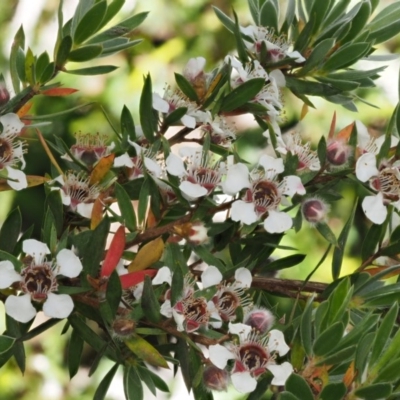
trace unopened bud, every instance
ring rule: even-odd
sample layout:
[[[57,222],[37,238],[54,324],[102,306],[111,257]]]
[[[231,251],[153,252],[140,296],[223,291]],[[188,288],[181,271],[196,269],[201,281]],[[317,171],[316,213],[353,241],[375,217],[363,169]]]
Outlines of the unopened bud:
[[[351,147],[343,141],[339,140],[335,140],[328,143],[326,156],[329,163],[335,166],[340,166],[345,164],[348,160],[351,153]]]
[[[175,233],[189,242],[193,244],[198,245],[202,244],[208,241],[207,230],[203,223],[199,222],[192,223],[187,223],[175,226],[174,229]]]
[[[307,221],[313,224],[319,223],[325,219],[326,215],[329,210],[329,206],[323,201],[317,198],[310,198],[302,203],[301,209],[304,217]]]
[[[206,387],[211,390],[222,391],[226,391],[229,381],[229,376],[227,370],[222,370],[217,367],[213,365],[208,365],[210,366],[206,367],[203,373],[203,381]]]
[[[270,330],[274,322],[274,317],[272,313],[268,310],[264,309],[254,309],[245,316],[244,323],[250,326],[257,331],[262,334],[263,334]]]
[[[2,106],[9,102],[10,98],[10,94],[6,87],[5,87],[3,83],[0,83],[0,106]]]
[[[115,319],[111,326],[113,333],[117,338],[124,339],[131,337],[134,332],[135,328],[135,321],[129,318],[125,317],[122,317]]]

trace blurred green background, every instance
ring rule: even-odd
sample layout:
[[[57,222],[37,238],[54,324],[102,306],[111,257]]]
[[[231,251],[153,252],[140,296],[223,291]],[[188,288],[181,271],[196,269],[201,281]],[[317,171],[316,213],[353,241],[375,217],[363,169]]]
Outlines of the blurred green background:
[[[64,116],[51,119],[53,125],[43,128],[43,133],[50,141],[54,135],[62,137],[68,144],[73,144],[76,131],[109,134],[112,141],[112,131],[101,109],[100,104],[117,127],[122,107],[126,105],[138,123],[138,106],[144,75],[150,72],[153,82],[153,89],[161,94],[166,83],[173,85],[175,72],[181,72],[190,57],[204,56],[207,60],[207,69],[211,69],[229,53],[234,51],[233,36],[224,28],[215,15],[211,6],[215,5],[229,15],[234,7],[243,26],[251,23],[247,2],[240,0],[162,0],[140,1],[127,0],[122,12],[113,23],[140,11],[150,11],[149,16],[132,37],[144,39],[140,45],[113,57],[93,62],[118,65],[119,69],[108,75],[93,77],[80,77],[61,73],[57,79],[63,82],[65,86],[80,89],[77,93],[65,98],[36,97],[31,112],[37,115],[45,115],[93,102],[98,104],[85,107]],[[23,378],[12,361],[0,370],[0,398],[6,400],[29,400],[36,397],[44,400],[91,399],[97,385],[110,366],[105,361],[91,378],[87,376],[94,355],[88,347],[81,372],[69,383],[64,351],[68,335],[59,336],[64,322],[60,322],[56,328],[39,336],[27,345],[27,369]],[[388,63],[389,67],[380,80],[378,88],[358,94],[377,106],[379,110],[359,103],[359,113],[355,114],[320,99],[311,99],[318,109],[311,109],[298,128],[305,138],[316,144],[321,135],[327,135],[333,112],[337,112],[339,130],[357,118],[377,132],[383,131],[397,101],[398,60]],[[45,50],[51,54],[55,39],[57,0],[2,0],[0,18],[0,71],[5,75],[11,93],[11,85],[8,75],[8,57],[12,38],[20,25],[24,25],[27,43],[36,55]],[[0,192],[0,224],[12,208],[21,207],[25,229],[34,224],[34,233],[39,237],[43,211],[44,187],[35,187],[16,194],[8,192]],[[300,235],[290,231],[282,244],[297,248],[301,253],[308,254],[304,262],[281,274],[285,278],[304,279],[317,263],[328,244],[312,227],[304,225]],[[265,139],[251,118],[243,117],[235,122],[239,130],[237,145],[241,156],[250,162],[257,162]],[[338,190],[344,198],[332,205],[329,223],[336,235],[340,232],[349,214],[355,194],[353,185],[344,182]],[[51,167],[48,159],[33,133],[29,130],[24,134],[29,143],[26,173],[34,175],[43,175]],[[357,267],[361,238],[367,222],[358,208],[355,226],[351,232],[343,274],[349,273]],[[285,91],[285,114],[283,130],[291,129],[298,124],[302,103]],[[166,380],[171,384],[172,395],[158,398],[189,399],[181,380],[173,381],[172,372]],[[330,281],[330,257],[311,279],[321,281]],[[110,388],[108,400],[123,398],[122,380],[119,376]],[[398,52],[400,44],[398,37],[379,48],[378,53]],[[66,0],[65,5],[66,20],[72,14],[78,0]],[[219,400],[242,398],[233,390],[214,396]],[[287,312],[287,303],[281,303],[279,312]],[[365,62],[364,68],[372,68],[379,65]],[[4,319],[0,317],[0,331],[4,330]],[[273,256],[288,255],[287,252],[278,251]],[[0,316],[5,314],[0,304]],[[148,393],[145,398],[150,400],[153,396]],[[381,0],[381,5],[392,2]],[[281,0],[283,8],[286,2]]]

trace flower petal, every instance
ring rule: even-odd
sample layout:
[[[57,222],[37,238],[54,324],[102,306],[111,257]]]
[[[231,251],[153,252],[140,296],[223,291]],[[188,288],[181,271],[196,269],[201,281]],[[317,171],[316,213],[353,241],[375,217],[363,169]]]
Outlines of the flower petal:
[[[9,113],[0,117],[0,123],[2,124],[4,131],[3,133],[10,134],[16,134],[20,132],[24,126],[24,123],[22,123],[18,115],[14,113]]]
[[[257,380],[253,377],[251,376],[250,372],[247,371],[243,372],[233,373],[231,376],[232,383],[236,390],[241,393],[248,393],[253,392],[256,388],[257,384]]]
[[[170,269],[166,266],[163,266],[163,267],[159,269],[155,277],[153,278],[152,283],[154,285],[159,285],[166,282],[167,283],[170,285],[171,285],[172,278],[172,274]]]
[[[285,385],[287,379],[293,372],[293,366],[289,362],[285,362],[279,365],[277,364],[270,364],[266,367],[274,376],[274,377],[271,382],[272,385],[281,386]]]
[[[0,261],[0,289],[4,289],[10,287],[12,283],[16,282],[21,281],[21,275],[15,271],[14,265],[13,265],[10,261],[6,260],[4,261]]]
[[[252,278],[252,274],[247,268],[241,267],[235,271],[235,285],[244,288],[248,288],[251,286]]]
[[[147,169],[152,175],[157,176],[157,177],[161,175],[161,168],[159,164],[151,159],[152,158],[144,157],[144,164]]]
[[[183,332],[185,329],[183,325],[184,321],[185,323],[185,319],[184,315],[178,312],[173,308],[172,309],[172,315],[177,325],[177,330],[181,332]]]
[[[43,261],[46,255],[51,253],[47,245],[46,244],[41,242],[34,239],[28,239],[23,241],[23,252],[33,257],[34,257],[35,263],[37,265],[41,264]]]
[[[47,293],[47,299],[44,303],[42,308],[45,315],[52,318],[57,318],[61,319],[66,318],[70,315],[73,310],[74,306],[73,300],[69,295],[65,294],[61,294]]]
[[[125,167],[132,168],[134,167],[134,163],[133,162],[127,153],[125,153],[120,156],[116,157],[114,160],[113,167],[117,168],[120,167]]]
[[[245,224],[250,225],[258,220],[258,217],[254,209],[254,204],[245,202],[240,199],[232,204],[231,211],[231,217],[233,221],[239,221]]]
[[[28,185],[25,173],[17,169],[7,166],[6,169],[8,173],[8,177],[7,182],[8,185],[15,190],[21,190],[27,187]]]
[[[283,172],[284,170],[283,158],[275,158],[265,154],[260,157],[259,164],[260,165],[266,170],[264,171],[270,171],[273,173],[268,176],[268,179],[271,179],[276,175]]]
[[[269,339],[268,344],[268,348],[270,352],[276,351],[281,356],[285,355],[290,349],[288,345],[286,344],[285,339],[283,333],[279,330],[273,329],[268,333]]]
[[[379,193],[375,196],[366,196],[362,203],[362,207],[365,214],[370,221],[376,224],[381,224],[385,221],[387,214],[387,209],[383,202],[383,197],[382,193]]]
[[[292,218],[288,214],[274,210],[268,210],[268,217],[264,221],[264,228],[267,232],[272,233],[282,233],[291,228],[293,223]]]
[[[286,195],[293,196],[296,194],[303,195],[307,192],[306,191],[302,183],[300,178],[297,176],[291,175],[284,178],[285,186],[284,184],[284,189],[282,193]]]
[[[18,296],[11,295],[6,299],[5,304],[6,313],[10,316],[17,321],[24,323],[29,322],[33,318],[34,318],[36,314],[36,310],[33,306],[31,302],[31,298],[29,294],[24,294],[26,295]]]
[[[90,219],[91,217],[92,212],[94,204],[95,203],[79,203],[76,209],[77,213],[86,218]]]
[[[223,346],[219,344],[215,345],[210,345],[209,348],[209,358],[212,363],[216,366],[221,369],[224,369],[227,364],[228,360],[232,359],[236,356],[233,353],[224,346]]]
[[[230,321],[229,326],[229,332],[232,334],[238,335],[240,340],[240,342],[242,342],[247,338],[250,333],[252,329],[252,327],[248,325],[241,323],[231,323]]]
[[[190,182],[188,181],[184,181],[179,185],[179,189],[183,192],[182,193],[188,197],[188,200],[196,199],[203,196],[207,195],[208,191],[208,190],[199,184]]]
[[[187,174],[186,173],[186,172],[183,161],[181,158],[176,155],[172,153],[170,153],[166,160],[166,168],[168,173],[174,176],[178,176],[181,177]]]
[[[217,267],[213,266],[208,266],[208,267],[201,275],[201,281],[204,289],[208,288],[209,287],[214,286],[218,284],[222,281],[223,277],[221,273]]]
[[[366,182],[368,180],[372,177],[378,175],[379,172],[376,166],[376,158],[374,154],[370,153],[365,153],[357,160],[356,167],[356,174],[357,178],[362,182]]]
[[[196,126],[196,119],[193,117],[189,115],[184,115],[181,119],[181,123],[182,121],[183,125],[189,128],[194,129]]]
[[[244,188],[250,188],[251,185],[249,179],[249,172],[247,166],[241,163],[239,163],[229,166],[225,181],[222,183],[222,187],[225,194],[234,195]]]
[[[152,106],[154,109],[163,113],[168,113],[170,107],[167,101],[160,96],[159,94],[155,93],[153,93],[152,102]]]
[[[68,249],[62,249],[56,256],[57,263],[60,268],[58,273],[70,278],[77,277],[83,269],[82,264],[79,258],[75,255],[73,251]]]
[[[160,312],[163,315],[168,318],[171,318],[173,314],[172,313],[172,309],[170,300],[165,300],[163,304],[161,305]]]

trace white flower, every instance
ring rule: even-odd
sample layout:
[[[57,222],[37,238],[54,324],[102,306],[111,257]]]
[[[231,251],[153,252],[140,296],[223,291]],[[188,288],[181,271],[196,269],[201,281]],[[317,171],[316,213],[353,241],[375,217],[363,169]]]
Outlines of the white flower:
[[[212,117],[210,112],[207,110],[203,124],[200,128],[202,132],[210,134],[212,143],[226,147],[230,147],[232,143],[236,138],[236,135],[234,129],[228,125],[226,118],[222,116],[216,115]]]
[[[206,63],[206,59],[203,57],[199,57],[195,58],[190,58],[185,67],[183,71],[183,76],[190,82],[195,82],[197,78],[198,79],[200,75],[204,75],[204,68]]]
[[[284,36],[277,37],[266,28],[252,25],[245,27],[241,27],[241,32],[251,39],[249,42],[245,37],[245,46],[251,51],[260,54],[263,45],[265,46],[267,53],[267,61],[274,63],[280,61],[286,57],[293,58],[296,63],[300,63],[305,61],[305,58],[297,51],[289,51],[289,45]]]
[[[179,187],[184,197],[190,201],[192,201],[209,194],[214,190],[216,186],[220,184],[222,177],[225,172],[225,164],[218,162],[213,163],[211,154],[204,154],[203,148],[182,147],[180,151],[181,158],[172,153],[166,158],[166,166],[168,173],[174,176],[178,176],[181,180]]]
[[[366,196],[363,200],[362,207],[365,214],[374,224],[382,224],[385,220],[387,216],[387,204],[391,204],[400,210],[400,174],[398,162],[386,165],[383,162],[378,169],[376,162],[376,156],[371,153],[365,153],[357,160],[356,167],[356,177],[362,182],[369,181],[370,187],[378,194],[371,196]]]
[[[71,278],[78,276],[82,269],[82,265],[78,257],[74,254],[72,250],[64,249],[58,253],[55,260],[50,261],[46,261],[46,255],[51,254],[46,244],[33,239],[28,239],[23,242],[23,250],[27,255],[32,257],[32,262],[19,273],[15,271],[11,261],[4,261],[0,262],[0,289],[4,289],[15,283],[19,283],[19,288],[23,294],[19,296],[9,295],[5,303],[6,313],[18,321],[25,323],[31,320],[36,314],[36,309],[32,306],[32,301],[43,303],[42,309],[46,316],[53,318],[67,318],[72,311],[74,306],[71,296],[64,294],[55,294],[58,288],[57,275],[62,275]]]
[[[17,114],[11,113],[0,116],[0,122],[4,130],[0,134],[0,171],[4,168],[7,172],[7,183],[13,190],[21,190],[27,187],[27,180],[25,174],[17,168],[20,164],[22,169],[25,167],[25,161],[23,155],[25,152],[25,142],[17,139],[20,132],[24,126]]]
[[[82,172],[69,171],[63,176],[58,177],[53,181],[60,183],[63,187],[52,187],[51,190],[59,190],[62,198],[62,203],[70,208],[70,210],[76,212],[86,218],[91,218],[92,209],[93,209],[94,202],[100,194],[101,190],[99,186],[95,184],[93,185],[90,184],[90,176],[88,176]]]
[[[275,353],[281,356],[285,355],[290,349],[285,342],[282,332],[275,330],[271,330],[266,336],[262,337],[258,335],[254,332],[246,333],[250,327],[246,329],[244,324],[230,324],[230,333],[239,334],[239,344],[230,343],[226,347],[218,344],[209,346],[209,357],[212,363],[221,369],[225,368],[229,360],[234,360],[234,365],[231,374],[232,383],[237,390],[242,393],[249,393],[253,391],[257,384],[257,378],[268,369],[274,376],[271,384],[278,385],[284,385],[287,379],[293,371],[292,364],[285,362],[279,365],[275,363]]]
[[[241,222],[245,224],[251,224],[257,222],[263,215],[268,214],[264,221],[264,227],[267,232],[272,233],[281,233],[291,228],[292,224],[292,219],[286,214],[278,209],[279,205],[285,201],[285,196],[292,196],[295,194],[305,195],[305,190],[299,177],[295,176],[288,176],[279,181],[277,175],[284,171],[283,160],[264,155],[260,158],[258,167],[249,172],[246,168],[241,167],[229,168],[226,179],[223,185],[224,193],[231,194],[235,193],[235,190],[247,189],[243,198],[234,202],[231,208],[231,216],[232,220]]]
[[[281,137],[277,137],[278,144],[277,151],[283,155],[285,155],[289,152],[293,155],[297,155],[298,161],[297,171],[301,171],[305,170],[316,171],[320,170],[320,162],[318,156],[316,152],[311,150],[311,143],[309,142],[303,144],[299,133],[295,132]]]

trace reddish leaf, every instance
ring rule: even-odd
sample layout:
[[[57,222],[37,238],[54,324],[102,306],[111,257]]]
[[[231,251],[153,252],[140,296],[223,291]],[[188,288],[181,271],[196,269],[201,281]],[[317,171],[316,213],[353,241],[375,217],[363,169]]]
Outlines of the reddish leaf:
[[[48,96],[67,96],[74,93],[78,91],[77,89],[69,88],[52,88],[39,92],[42,94]]]
[[[101,269],[100,276],[101,278],[105,277],[109,277],[116,267],[118,263],[122,256],[125,246],[125,226],[120,226],[116,232],[112,241],[109,249],[107,253]]]
[[[119,276],[120,277],[122,289],[127,289],[136,285],[144,281],[145,276],[147,275],[151,277],[153,277],[157,274],[158,270],[154,269],[146,269],[148,270],[138,271]]]
[[[26,103],[17,111],[17,115],[21,118],[25,116],[29,111],[33,105],[33,103]],[[25,123],[26,125],[26,120]]]

